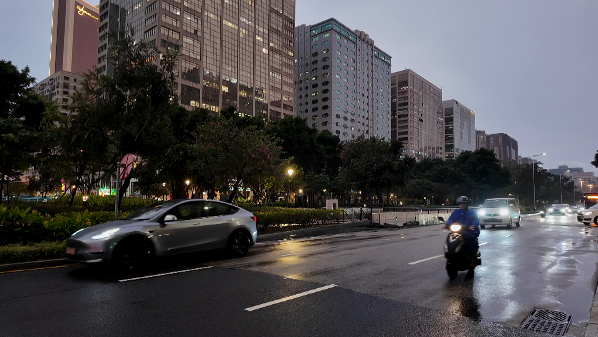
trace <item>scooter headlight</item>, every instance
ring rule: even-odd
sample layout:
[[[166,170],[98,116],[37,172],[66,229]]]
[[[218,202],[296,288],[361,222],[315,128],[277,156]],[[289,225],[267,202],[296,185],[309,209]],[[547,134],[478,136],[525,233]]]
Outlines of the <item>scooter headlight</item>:
[[[540,214],[544,214],[545,212],[544,211],[540,211]]]
[[[482,216],[486,215],[486,211],[484,210],[479,210],[478,213],[478,215]]]
[[[501,209],[500,211],[500,215],[503,216],[505,216],[509,214],[509,211],[506,209]]]
[[[450,230],[454,232],[457,232],[461,230],[462,226],[457,224],[454,224],[450,226]]]

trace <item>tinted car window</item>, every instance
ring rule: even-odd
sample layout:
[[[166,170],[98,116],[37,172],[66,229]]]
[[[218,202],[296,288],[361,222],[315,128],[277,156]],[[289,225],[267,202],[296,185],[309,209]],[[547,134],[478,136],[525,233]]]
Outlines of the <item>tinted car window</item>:
[[[178,220],[185,220],[196,219],[201,217],[201,210],[199,202],[186,202],[176,207],[167,213],[176,216]]]
[[[232,206],[221,203],[215,202],[204,202],[203,205],[203,216],[209,217],[214,216],[221,216],[233,214],[239,210],[237,208]]]
[[[147,220],[152,218],[157,215],[161,211],[170,207],[176,204],[176,201],[167,201],[163,202],[157,203],[141,208],[127,216],[126,219],[135,220]]]
[[[506,207],[507,205],[507,201],[505,200],[494,200],[490,199],[485,201],[483,207],[489,208],[493,208]]]

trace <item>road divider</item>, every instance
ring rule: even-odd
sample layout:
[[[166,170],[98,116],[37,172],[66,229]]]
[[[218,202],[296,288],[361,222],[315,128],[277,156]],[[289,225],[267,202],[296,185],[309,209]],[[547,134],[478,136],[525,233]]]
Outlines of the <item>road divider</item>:
[[[158,274],[146,276],[127,279],[119,280],[120,283],[138,280],[151,278],[170,275],[195,271],[206,269],[213,268],[213,266],[208,266],[204,267],[196,268],[184,270],[172,272]]]
[[[278,300],[272,301],[259,305],[244,309],[247,311],[253,311],[267,307],[273,305],[284,302],[315,293],[336,287],[338,285],[332,284],[330,285],[318,288],[308,291],[304,292],[294,295],[283,298]]]
[[[409,265],[413,265],[424,262],[439,258],[445,256],[443,255],[438,255],[436,256],[435,256],[419,260],[415,261],[409,263]]]

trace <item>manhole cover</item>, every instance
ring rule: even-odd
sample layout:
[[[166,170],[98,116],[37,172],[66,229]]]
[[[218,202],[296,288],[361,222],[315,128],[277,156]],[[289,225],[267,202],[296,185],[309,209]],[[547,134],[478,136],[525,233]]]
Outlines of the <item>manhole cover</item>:
[[[571,322],[572,316],[563,312],[547,310],[535,308],[525,319],[520,326],[522,328],[526,330],[531,331],[550,334],[558,336],[564,336],[566,333]]]

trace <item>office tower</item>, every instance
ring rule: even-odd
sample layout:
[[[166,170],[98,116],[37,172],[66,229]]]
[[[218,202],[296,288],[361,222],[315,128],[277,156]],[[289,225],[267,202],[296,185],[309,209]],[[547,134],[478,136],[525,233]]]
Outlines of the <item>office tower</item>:
[[[476,144],[475,115],[473,111],[457,101],[453,99],[444,101],[443,102],[445,129],[445,159],[454,159],[461,153],[465,151],[472,151],[476,150]]]
[[[496,158],[499,159],[502,164],[518,164],[518,160],[519,156],[518,151],[518,142],[514,139],[508,135],[504,133],[499,133],[495,134],[489,134],[485,135],[485,144],[480,144],[480,148],[485,148],[491,150],[495,153]],[[480,136],[478,133],[478,137]]]
[[[109,33],[116,31],[128,31],[132,26],[135,40],[144,39],[153,43],[162,51],[172,49],[179,52],[176,75],[177,88],[181,105],[190,109],[198,107],[217,112],[230,106],[237,106],[239,114],[276,119],[293,114],[293,81],[295,0],[145,0],[101,0],[100,5],[100,20],[98,32],[98,49],[97,68],[109,74],[114,70],[107,58],[110,52]]]
[[[376,46],[368,34],[358,30],[353,31],[336,19],[332,18],[313,25],[301,25],[295,28],[296,41],[295,46],[295,100],[296,116],[307,118],[309,126],[320,131],[327,130],[336,135],[343,141],[353,140],[362,135],[367,138],[378,137],[390,140],[390,89],[391,57]]]
[[[445,137],[445,129],[442,98],[442,90],[410,69],[392,73],[392,139],[400,141],[405,145],[403,151],[405,155],[415,157],[416,159],[435,158],[444,159]]]

